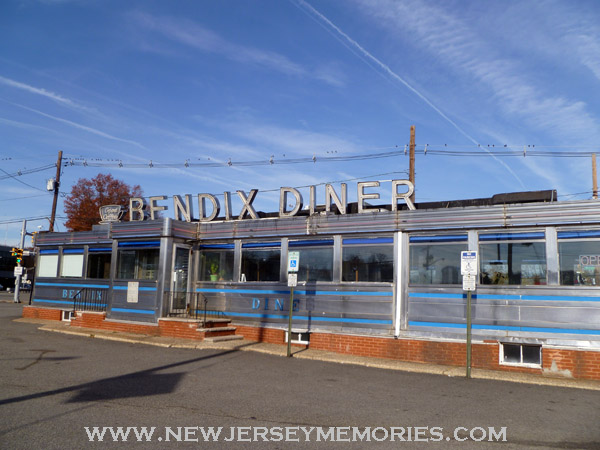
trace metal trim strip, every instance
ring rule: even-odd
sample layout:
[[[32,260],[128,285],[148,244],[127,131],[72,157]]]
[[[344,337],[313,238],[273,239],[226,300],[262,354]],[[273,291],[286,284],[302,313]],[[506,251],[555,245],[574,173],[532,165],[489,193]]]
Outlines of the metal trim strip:
[[[322,291],[300,290],[295,289],[293,293],[300,295],[346,295],[369,296],[387,296],[392,297],[394,292],[390,291],[377,292],[369,291]],[[196,292],[213,293],[229,293],[252,294],[276,294],[289,295],[291,290],[281,290],[237,289],[200,288],[196,288]]]
[[[580,329],[554,328],[543,327],[511,326],[489,325],[483,325],[473,324],[471,328],[481,330],[510,331],[538,332],[547,333],[574,334],[594,335],[595,334],[600,335],[600,330]],[[409,321],[409,326],[424,327],[448,328],[461,329],[466,329],[466,324],[453,323],[431,322]]]

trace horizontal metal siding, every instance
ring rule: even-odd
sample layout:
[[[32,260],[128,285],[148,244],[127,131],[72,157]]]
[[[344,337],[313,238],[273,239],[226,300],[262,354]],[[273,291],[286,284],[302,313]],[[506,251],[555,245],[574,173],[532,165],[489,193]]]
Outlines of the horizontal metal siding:
[[[472,310],[473,324],[478,326],[479,330],[491,330],[504,329],[511,331],[522,328],[531,331],[539,330],[546,333],[550,330],[588,334],[597,334],[600,340],[600,290],[577,289],[561,287],[538,286],[534,288],[516,288],[494,289],[479,288],[472,298]],[[466,323],[466,294],[458,288],[451,289],[433,288],[410,288],[409,292],[408,313],[409,324],[423,323],[434,324],[442,329],[445,323],[449,326]]]
[[[107,312],[107,318],[112,319],[142,322],[156,322],[158,318],[158,292],[156,282],[139,282],[138,303],[127,302],[128,284],[124,282],[115,281],[113,291],[112,301]]]
[[[91,280],[71,279],[49,278],[38,278],[35,282],[32,304],[36,306],[45,306],[56,307],[64,309],[73,309],[74,302],[73,298],[82,288],[91,288],[106,289],[110,288],[110,284],[108,280]],[[106,295],[110,295],[107,291]]]
[[[306,288],[300,285],[294,293],[294,300],[298,302],[298,311],[293,312],[293,322],[295,327],[303,327],[314,329],[342,330],[348,328],[364,328],[384,330],[385,334],[391,329],[393,313],[392,286],[363,286],[359,288],[333,285]],[[237,322],[241,322],[280,325],[287,325],[290,296],[289,288],[282,284],[256,284],[230,285],[219,287],[199,284],[196,290],[207,298],[207,310],[223,312]]]

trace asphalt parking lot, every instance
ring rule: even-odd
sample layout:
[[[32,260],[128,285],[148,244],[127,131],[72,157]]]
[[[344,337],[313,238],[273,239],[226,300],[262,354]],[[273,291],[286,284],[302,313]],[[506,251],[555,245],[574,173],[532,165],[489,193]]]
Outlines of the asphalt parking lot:
[[[91,338],[41,330],[39,324],[19,321],[22,305],[0,302],[0,350],[2,361],[0,372],[0,448],[80,448],[92,444],[88,430],[106,430],[103,446],[143,448],[166,448],[168,435],[173,445],[196,446],[204,444],[201,431],[211,427],[223,430],[223,435],[210,446],[254,448],[332,448],[352,446],[356,448],[395,448],[401,444],[417,448],[499,448],[600,448],[600,409],[600,391],[489,380],[399,371],[299,358],[289,358],[246,350],[256,344],[248,342],[240,344],[247,348],[215,349],[172,348]],[[137,442],[133,431],[127,442],[115,441],[111,429],[143,426],[155,429],[151,441]],[[317,434],[302,435],[301,426],[308,430],[336,430],[328,439],[316,441]],[[289,440],[279,440],[278,430],[287,431]],[[366,429],[377,431],[366,441]],[[396,439],[389,440],[394,430]]]

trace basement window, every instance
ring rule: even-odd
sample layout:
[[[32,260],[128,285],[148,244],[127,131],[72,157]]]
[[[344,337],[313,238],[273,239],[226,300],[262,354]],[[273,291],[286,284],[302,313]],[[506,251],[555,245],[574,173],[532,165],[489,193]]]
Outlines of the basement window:
[[[73,311],[71,311],[63,310],[61,320],[64,321],[69,322],[74,318],[74,314]]]
[[[531,344],[509,343],[501,343],[500,360],[500,364],[525,366],[530,367],[541,367],[541,345]]]
[[[298,332],[292,331],[291,334],[291,343],[296,344],[308,345],[309,344],[310,336],[309,332],[306,331],[302,332]],[[287,344],[288,340],[288,331],[286,331],[285,334],[285,341]]]

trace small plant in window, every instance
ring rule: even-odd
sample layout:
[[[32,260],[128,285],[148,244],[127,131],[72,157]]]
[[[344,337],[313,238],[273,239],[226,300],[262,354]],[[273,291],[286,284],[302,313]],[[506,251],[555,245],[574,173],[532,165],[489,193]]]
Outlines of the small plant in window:
[[[210,275],[211,281],[217,281],[219,276],[219,265],[216,263],[212,263],[210,267]]]

